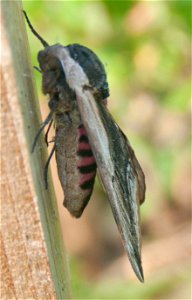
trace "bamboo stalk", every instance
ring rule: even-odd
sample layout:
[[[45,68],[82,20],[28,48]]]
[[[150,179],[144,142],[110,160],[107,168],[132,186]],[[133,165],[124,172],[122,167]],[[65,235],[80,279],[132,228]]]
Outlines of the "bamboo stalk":
[[[70,299],[70,287],[68,266],[64,248],[61,228],[55,194],[50,173],[49,176],[49,187],[46,191],[44,184],[44,168],[47,158],[47,154],[43,137],[39,140],[35,152],[31,155],[31,149],[34,137],[38,130],[41,123],[39,107],[34,82],[28,43],[22,10],[22,2],[13,0],[15,1],[1,1],[2,16],[1,23],[3,29],[2,48],[3,53],[2,57],[1,68],[3,72],[3,77],[2,84],[4,91],[2,98],[5,108],[2,112],[2,120],[6,123],[8,128],[3,128],[3,143],[2,147],[3,165],[2,170],[5,186],[2,202],[7,212],[5,218],[2,218],[2,240],[5,247],[4,255],[7,256],[8,261],[4,260],[5,264],[5,269],[10,264],[12,252],[7,248],[18,245],[18,235],[15,235],[15,240],[4,239],[7,231],[7,237],[10,234],[8,226],[18,218],[21,247],[25,247],[27,243],[30,250],[30,241],[28,233],[33,226],[34,219],[31,220],[31,213],[38,224],[38,217],[35,198],[37,197],[37,201],[46,244],[49,264],[56,293],[58,299]],[[13,276],[14,270],[10,269],[8,273],[12,279],[12,291],[16,298],[35,298],[34,294],[34,290],[40,294],[38,290],[42,290],[40,299],[51,299],[55,298],[54,289],[47,291],[43,282],[34,283],[33,278],[37,277],[36,270],[41,271],[49,278],[49,267],[45,270],[45,262],[41,262],[38,268],[34,268],[34,274],[26,281],[30,287],[28,294],[17,285]],[[18,253],[14,253],[18,272],[20,271],[22,276],[23,270],[18,268],[21,264],[22,251]],[[40,225],[36,224],[35,231],[30,234],[39,233],[39,242],[43,245]],[[33,211],[26,208],[24,216],[22,210],[26,203],[21,201],[27,195],[28,199],[28,208],[34,207]],[[7,207],[7,201],[11,196],[12,206]],[[12,187],[19,181],[21,181],[20,185],[15,189]],[[38,254],[41,256],[43,252],[38,248]],[[30,254],[28,257],[30,263],[33,264]],[[31,286],[35,286],[32,294],[31,292]],[[21,159],[21,164],[18,165],[18,159]],[[30,162],[32,177],[30,172],[29,163]],[[10,122],[12,122],[12,129],[10,129]],[[15,164],[15,168],[9,168],[13,165]],[[11,189],[12,195],[8,195]],[[10,208],[14,206],[14,211]],[[9,299],[11,294],[7,294]],[[4,287],[8,284],[5,282]],[[3,146],[7,146],[5,150]],[[53,283],[49,283],[51,287]],[[32,223],[28,222],[30,219]]]

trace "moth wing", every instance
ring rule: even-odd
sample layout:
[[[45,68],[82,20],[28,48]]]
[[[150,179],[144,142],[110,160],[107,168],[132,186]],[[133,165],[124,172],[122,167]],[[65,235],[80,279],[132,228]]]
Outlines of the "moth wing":
[[[141,259],[140,229],[139,210],[139,203],[143,201],[145,189],[144,175],[132,149],[128,141],[113,119],[104,105],[95,100],[95,98],[90,90],[86,90],[78,86],[75,90],[78,104],[82,120],[88,134],[90,142],[97,164],[99,173],[109,198],[114,217],[123,240],[124,246],[127,252],[131,264],[138,278],[142,281],[144,280]]]
[[[119,127],[117,124],[116,125],[119,129],[120,133],[121,131],[122,138],[124,138],[128,149],[127,150],[131,159],[133,168],[136,172],[138,184],[138,196],[139,204],[141,205],[145,200],[145,193],[146,189],[145,178],[143,171],[135,155],[133,148],[132,148],[128,139],[123,132]]]

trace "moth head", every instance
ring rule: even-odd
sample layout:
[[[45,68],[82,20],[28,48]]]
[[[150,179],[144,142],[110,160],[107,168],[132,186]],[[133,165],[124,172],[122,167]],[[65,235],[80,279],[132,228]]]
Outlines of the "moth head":
[[[55,46],[55,48],[59,46],[60,45],[56,45],[52,46],[48,46],[43,50],[39,51],[38,56],[38,60],[40,68],[42,72],[42,85],[43,91],[45,94],[50,93],[54,93],[58,85],[59,78],[64,76],[64,74],[60,61],[54,53],[53,49]]]
[[[37,58],[41,69],[43,73],[44,72],[51,71],[55,71],[61,68],[61,64],[60,61],[54,53],[53,47],[54,48],[58,48],[56,47],[60,45],[56,45],[52,46],[49,46],[47,47],[43,50],[39,51]]]
[[[71,89],[67,82],[66,78],[66,74],[65,65],[60,57],[60,53],[64,51],[65,47],[59,44],[54,44],[56,45],[48,46],[43,50],[38,53],[38,60],[42,73],[42,88],[44,94],[49,94],[51,99],[58,99],[61,107],[67,106],[68,107],[67,103],[74,102],[75,98],[75,93],[73,89]],[[70,104],[73,105],[73,103]]]

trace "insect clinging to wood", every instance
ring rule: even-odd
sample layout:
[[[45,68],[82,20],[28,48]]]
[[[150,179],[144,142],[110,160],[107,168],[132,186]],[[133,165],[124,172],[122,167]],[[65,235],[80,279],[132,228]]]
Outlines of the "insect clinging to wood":
[[[128,140],[116,123],[107,108],[107,99],[109,95],[109,90],[106,73],[102,63],[94,52],[87,47],[77,44],[72,44],[65,46],[58,44],[50,46],[33,28],[25,12],[24,13],[27,23],[35,36],[40,40],[44,47],[38,54],[38,58],[42,80],[43,93],[49,95],[49,104],[50,112],[36,136],[33,145],[33,151],[42,130],[48,125],[48,132],[53,121],[55,125],[55,139],[53,148],[45,168],[45,180],[47,186],[47,172],[49,161],[55,151],[59,178],[64,192],[64,205],[74,217],[80,217],[92,194],[97,168],[109,199],[110,205],[132,267],[140,281],[144,281],[141,259],[139,205],[144,201],[145,193],[145,177],[140,165]]]

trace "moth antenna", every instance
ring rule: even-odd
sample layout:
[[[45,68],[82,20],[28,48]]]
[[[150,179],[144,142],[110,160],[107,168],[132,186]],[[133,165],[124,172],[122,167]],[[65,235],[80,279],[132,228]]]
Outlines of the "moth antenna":
[[[32,32],[40,41],[43,45],[45,47],[49,46],[49,45],[37,32],[33,27],[25,11],[23,9],[23,13],[25,17],[27,23]]]

